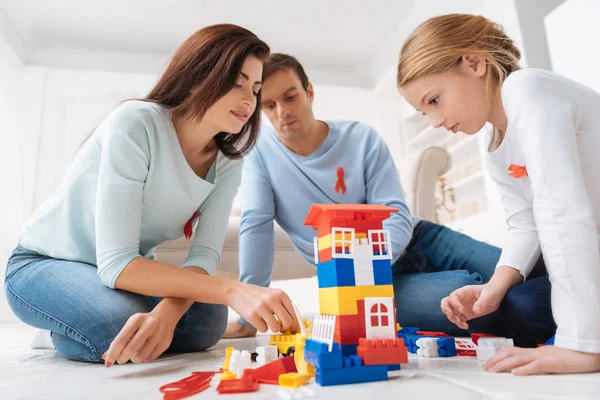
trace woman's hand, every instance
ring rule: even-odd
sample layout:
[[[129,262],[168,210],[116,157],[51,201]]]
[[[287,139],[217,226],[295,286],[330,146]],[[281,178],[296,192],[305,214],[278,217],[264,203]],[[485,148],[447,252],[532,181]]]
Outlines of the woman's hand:
[[[178,319],[171,315],[166,315],[156,311],[146,313],[138,313],[131,316],[120,332],[112,342],[109,348],[103,356],[107,368],[116,363],[123,364],[130,360],[135,363],[149,362],[153,361],[169,348],[173,338],[174,332]]]
[[[299,322],[296,317],[292,303],[288,296],[283,290],[267,288],[237,282],[233,289],[228,296],[228,305],[232,308],[243,318],[255,327],[259,332],[265,332],[269,329],[273,332],[284,332],[289,329],[294,333],[298,332],[299,328]]]

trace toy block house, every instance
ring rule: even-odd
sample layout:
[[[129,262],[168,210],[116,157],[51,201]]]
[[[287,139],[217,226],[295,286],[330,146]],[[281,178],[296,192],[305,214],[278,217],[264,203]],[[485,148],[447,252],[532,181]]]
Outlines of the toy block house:
[[[318,232],[313,242],[319,287],[320,314],[315,320],[312,339],[306,341],[305,359],[315,366],[317,382],[323,385],[362,382],[387,379],[387,369],[399,369],[399,364],[407,362],[407,353],[402,339],[396,337],[396,317],[391,268],[392,251],[390,233],[383,228],[383,221],[399,210],[387,206],[371,205],[316,204],[312,206],[305,221],[305,225],[310,225]]]

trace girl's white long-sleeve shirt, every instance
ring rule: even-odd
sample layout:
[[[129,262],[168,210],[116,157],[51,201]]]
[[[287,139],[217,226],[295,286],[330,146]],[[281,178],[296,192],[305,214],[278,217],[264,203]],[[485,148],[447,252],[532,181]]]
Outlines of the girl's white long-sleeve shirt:
[[[498,264],[515,268],[526,278],[542,252],[550,277],[553,315],[558,327],[555,342],[557,346],[579,351],[600,353],[600,262],[599,239],[600,215],[600,94],[582,85],[551,72],[534,69],[524,69],[511,74],[503,84],[501,96],[508,123],[504,139],[497,149],[487,153],[486,164],[501,193],[509,235]]]

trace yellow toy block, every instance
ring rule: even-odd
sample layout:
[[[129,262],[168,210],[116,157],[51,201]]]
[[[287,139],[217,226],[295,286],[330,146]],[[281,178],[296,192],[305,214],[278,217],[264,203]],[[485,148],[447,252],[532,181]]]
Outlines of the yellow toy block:
[[[225,371],[221,374],[220,379],[221,381],[224,380],[236,379],[237,377],[235,373],[231,371],[227,370],[228,371]]]
[[[332,247],[332,234],[328,234],[319,238],[318,239],[318,250],[324,250]],[[367,238],[366,233],[355,233],[355,239]],[[336,234],[336,239],[339,246],[342,239],[342,233]],[[351,234],[346,232],[344,240],[349,243],[351,239]]]
[[[295,372],[287,373],[279,375],[279,385],[284,387],[293,388],[297,388],[305,384],[309,381],[311,377],[307,374],[303,374]]]
[[[306,337],[309,338],[311,337],[313,323],[309,321],[305,317],[304,319],[303,317],[302,322],[305,328],[306,333]]]
[[[304,352],[306,336],[302,334],[296,334],[295,349],[294,356],[294,360],[298,373],[307,375],[310,377],[315,377],[315,370],[313,365],[308,363],[304,358]]]
[[[348,287],[342,287],[320,288],[319,293],[320,313],[324,314],[339,315],[358,315],[357,302],[357,288],[353,286]]]
[[[394,297],[393,285],[375,285],[373,286],[358,286],[354,289],[356,289],[356,300],[363,300],[367,297]]]
[[[232,353],[234,349],[234,347],[227,347],[225,350],[226,356],[225,354],[225,359],[222,367],[223,369],[223,371],[228,371],[229,367],[230,358]]]
[[[271,345],[277,346],[280,353],[281,354],[287,355],[289,348],[295,345],[295,335],[290,333],[289,329],[285,334],[271,335],[268,344]]]

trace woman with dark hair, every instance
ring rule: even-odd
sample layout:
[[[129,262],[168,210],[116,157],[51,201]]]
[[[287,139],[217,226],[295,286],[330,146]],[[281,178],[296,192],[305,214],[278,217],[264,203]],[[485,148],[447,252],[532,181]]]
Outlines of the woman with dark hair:
[[[290,299],[281,291],[247,285],[213,276],[219,261],[232,203],[241,179],[242,157],[255,144],[260,124],[260,93],[263,62],[269,53],[269,47],[252,33],[238,26],[222,24],[207,27],[195,33],[180,46],[158,83],[144,99],[124,102],[103,121],[78,153],[61,187],[29,219],[7,266],[5,286],[8,302],[15,314],[25,323],[50,332],[55,349],[69,359],[96,362],[104,361],[108,368],[115,363],[152,361],[165,351],[189,352],[207,349],[223,337],[229,305],[261,331],[297,329],[297,322]],[[189,239],[194,235],[187,259],[180,268],[155,261],[154,250],[160,243],[185,235]]]

